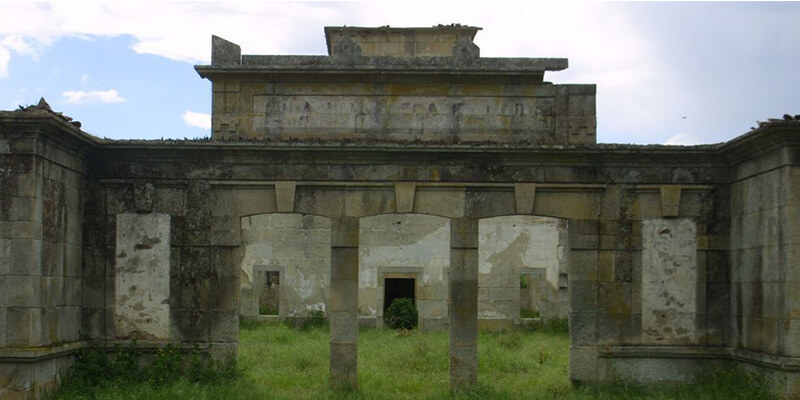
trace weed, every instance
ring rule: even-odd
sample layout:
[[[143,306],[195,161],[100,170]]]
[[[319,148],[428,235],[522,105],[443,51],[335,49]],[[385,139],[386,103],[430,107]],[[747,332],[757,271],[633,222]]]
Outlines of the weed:
[[[271,305],[267,304],[259,304],[259,314],[262,315],[279,315],[279,310],[275,307]]]
[[[521,338],[521,334],[516,330],[511,330],[505,331],[497,335],[497,342],[503,347],[510,349],[517,348],[520,346]]]
[[[540,318],[540,310],[522,309],[520,311],[520,318]]]
[[[318,310],[312,310],[307,318],[303,320],[302,329],[306,330],[314,328],[319,328],[323,327],[327,325],[326,315],[325,315],[324,311]]]
[[[416,343],[415,348],[415,355],[419,357],[423,357],[427,355],[430,351],[430,347],[427,342],[423,341],[420,341]]]
[[[569,334],[569,327],[567,319],[551,319],[542,323],[541,325],[534,329],[543,333],[552,334]]]
[[[536,359],[539,365],[543,365],[551,358],[551,354],[550,353],[545,351],[540,350],[537,352],[537,356]]]

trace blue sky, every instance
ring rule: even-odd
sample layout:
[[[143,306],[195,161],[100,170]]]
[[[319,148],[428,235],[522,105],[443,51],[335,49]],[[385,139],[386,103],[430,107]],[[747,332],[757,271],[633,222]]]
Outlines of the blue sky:
[[[745,132],[758,121],[800,111],[800,3],[604,3],[582,2],[315,2],[130,2],[90,1],[29,2],[0,0],[0,110],[36,103],[43,95],[54,109],[81,121],[86,132],[109,138],[195,138],[209,135],[210,83],[196,75],[192,65],[209,63],[211,33],[240,44],[245,54],[325,54],[324,25],[373,26],[429,26],[454,22],[484,27],[475,39],[485,57],[568,57],[570,69],[545,76],[556,83],[596,83],[598,87],[598,141],[609,143],[659,143],[686,144],[723,142]]]
[[[20,105],[35,104],[43,95],[53,109],[82,122],[84,130],[97,136],[113,138],[189,138],[207,136],[208,129],[189,125],[182,119],[186,111],[209,114],[211,105],[211,85],[209,81],[200,79],[190,63],[170,60],[160,56],[134,53],[129,46],[136,40],[128,35],[113,37],[96,37],[89,40],[71,37],[58,39],[37,57],[14,57],[8,65],[8,77],[0,80],[0,103],[3,109],[12,109]]]

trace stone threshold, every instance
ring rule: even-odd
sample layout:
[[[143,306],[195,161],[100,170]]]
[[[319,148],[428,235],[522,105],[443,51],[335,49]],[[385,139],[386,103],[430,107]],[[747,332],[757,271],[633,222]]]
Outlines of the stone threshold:
[[[681,346],[611,346],[599,349],[598,356],[602,358],[674,358],[707,359],[727,359],[785,371],[800,371],[800,357],[790,357],[774,355],[745,349],[735,349],[727,347]]]
[[[115,349],[138,349],[147,352],[154,351],[169,346],[179,351],[184,352],[195,350],[206,352],[218,345],[220,346],[230,344],[226,342],[175,342],[148,340],[111,340],[109,341],[78,341],[50,346],[30,347],[8,347],[0,348],[0,363],[21,363],[37,362],[48,359],[72,354],[76,351],[85,348],[96,348],[111,351]]]
[[[292,317],[276,315],[251,315],[249,316],[241,316],[242,319],[246,321],[251,321],[271,323],[278,323],[283,322],[284,319],[303,318],[301,317]]]
[[[34,347],[6,347],[0,348],[0,363],[17,362],[17,363],[38,362],[47,359],[68,355],[78,350],[89,346],[91,342],[85,341],[79,341],[48,346]]]

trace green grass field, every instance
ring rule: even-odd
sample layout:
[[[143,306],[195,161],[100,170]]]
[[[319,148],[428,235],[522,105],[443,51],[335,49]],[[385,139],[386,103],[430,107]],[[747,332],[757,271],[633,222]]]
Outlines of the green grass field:
[[[452,394],[448,390],[448,332],[426,334],[368,330],[362,331],[359,336],[359,392],[339,392],[328,389],[329,336],[326,328],[293,330],[282,325],[249,324],[242,324],[237,377],[218,379],[210,383],[197,383],[183,377],[158,384],[149,379],[112,379],[92,385],[82,380],[69,380],[60,392],[53,395],[53,399],[355,399],[688,399],[770,399],[766,383],[757,377],[730,370],[722,371],[702,377],[698,383],[666,387],[643,387],[619,384],[599,387],[573,387],[567,378],[568,335],[562,331],[514,331],[502,333],[481,333],[479,345],[479,385],[469,392]]]

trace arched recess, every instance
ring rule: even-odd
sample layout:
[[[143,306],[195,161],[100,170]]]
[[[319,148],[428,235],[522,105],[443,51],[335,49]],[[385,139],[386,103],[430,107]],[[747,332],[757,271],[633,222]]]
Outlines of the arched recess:
[[[331,256],[331,220],[326,217],[293,213],[267,213],[241,217],[241,234],[244,253],[240,266],[242,273],[240,292],[240,314],[244,316],[257,316],[265,313],[265,294],[269,290],[268,283],[275,283],[274,278],[277,274],[277,314],[281,317],[307,317],[313,311],[325,312],[329,296]],[[272,282],[267,282],[267,278],[271,278]]]
[[[479,244],[478,305],[479,325],[485,328],[502,327],[520,323],[520,309],[526,307],[520,300],[527,300],[531,306],[536,308],[542,319],[566,318],[570,309],[567,289],[568,253],[568,221],[551,217],[524,215],[512,215],[487,218],[479,220]]]
[[[444,328],[448,319],[448,272],[450,265],[450,219],[443,217],[420,214],[385,214],[363,217],[359,221],[359,319],[361,325],[381,327],[383,322],[383,310],[386,305],[387,281],[392,280],[413,280],[415,302],[419,311],[419,326],[421,330],[435,330]]]

